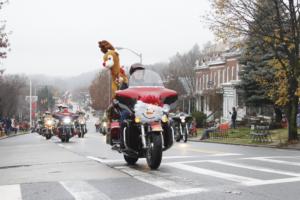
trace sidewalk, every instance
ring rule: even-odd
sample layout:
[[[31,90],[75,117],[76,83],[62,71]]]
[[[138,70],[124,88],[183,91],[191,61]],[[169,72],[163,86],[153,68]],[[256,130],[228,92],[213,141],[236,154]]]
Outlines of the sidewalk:
[[[232,137],[224,138],[220,138],[210,139],[200,140],[202,132],[200,134],[198,131],[198,135],[193,137],[189,136],[188,141],[194,142],[213,143],[223,144],[234,145],[248,146],[257,147],[277,148],[282,149],[289,149],[300,150],[300,141],[296,144],[286,144],[283,139],[281,140],[280,140],[273,138],[273,142],[266,143],[252,142],[252,141],[249,136],[249,138],[236,138]]]
[[[11,133],[7,135],[3,134],[5,135],[0,136],[0,140],[2,140],[8,138],[22,135],[27,134],[31,133],[30,132],[30,131],[26,132],[17,132],[17,134],[13,133]]]

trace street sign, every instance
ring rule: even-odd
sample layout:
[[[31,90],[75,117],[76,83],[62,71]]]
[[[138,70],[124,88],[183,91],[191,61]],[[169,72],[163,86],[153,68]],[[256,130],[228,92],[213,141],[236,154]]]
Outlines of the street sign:
[[[31,99],[32,97],[32,102],[36,102],[38,100],[38,96],[32,96]],[[30,96],[26,96],[25,99],[28,103],[30,100]]]

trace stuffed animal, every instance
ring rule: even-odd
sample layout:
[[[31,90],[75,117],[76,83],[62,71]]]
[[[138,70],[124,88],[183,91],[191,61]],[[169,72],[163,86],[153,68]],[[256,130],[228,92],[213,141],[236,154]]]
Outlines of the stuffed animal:
[[[103,66],[111,71],[112,83],[111,82],[112,94],[112,98],[116,97],[115,96],[115,93],[119,88],[120,67],[119,55],[115,50],[114,48],[108,41],[104,40],[98,42],[99,46],[99,47],[104,54],[103,59]]]

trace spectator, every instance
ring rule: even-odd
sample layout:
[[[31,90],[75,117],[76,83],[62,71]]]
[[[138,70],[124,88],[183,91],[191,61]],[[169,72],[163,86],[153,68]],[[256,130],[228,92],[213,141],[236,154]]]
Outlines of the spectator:
[[[220,126],[219,119],[216,119],[214,125],[211,127],[204,130],[202,135],[200,139],[201,140],[208,139],[209,137],[209,133],[216,131],[219,127]]]
[[[192,136],[197,136],[196,121],[196,120],[194,117],[190,125],[190,132]]]
[[[231,125],[234,130],[236,127],[236,121],[237,115],[236,108],[234,107],[232,108],[232,112],[233,113],[229,112],[231,115],[231,123],[232,121]]]

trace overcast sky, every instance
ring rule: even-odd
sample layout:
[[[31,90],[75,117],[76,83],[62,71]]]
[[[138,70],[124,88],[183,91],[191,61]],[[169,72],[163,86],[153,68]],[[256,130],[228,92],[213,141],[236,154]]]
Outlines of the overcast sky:
[[[101,68],[103,54],[98,50],[97,41],[106,39],[115,46],[127,47],[143,54],[143,63],[148,64],[159,62],[165,62],[177,52],[183,53],[191,49],[193,45],[197,43],[201,46],[207,42],[213,40],[213,35],[201,22],[201,17],[209,8],[208,0],[111,0],[10,0],[9,4],[3,10],[1,17],[7,19],[7,29],[13,31],[10,40],[12,50],[4,62],[4,66],[8,73],[17,73],[58,75],[69,76]],[[129,65],[139,60],[139,58],[126,50],[119,51],[122,65]]]

